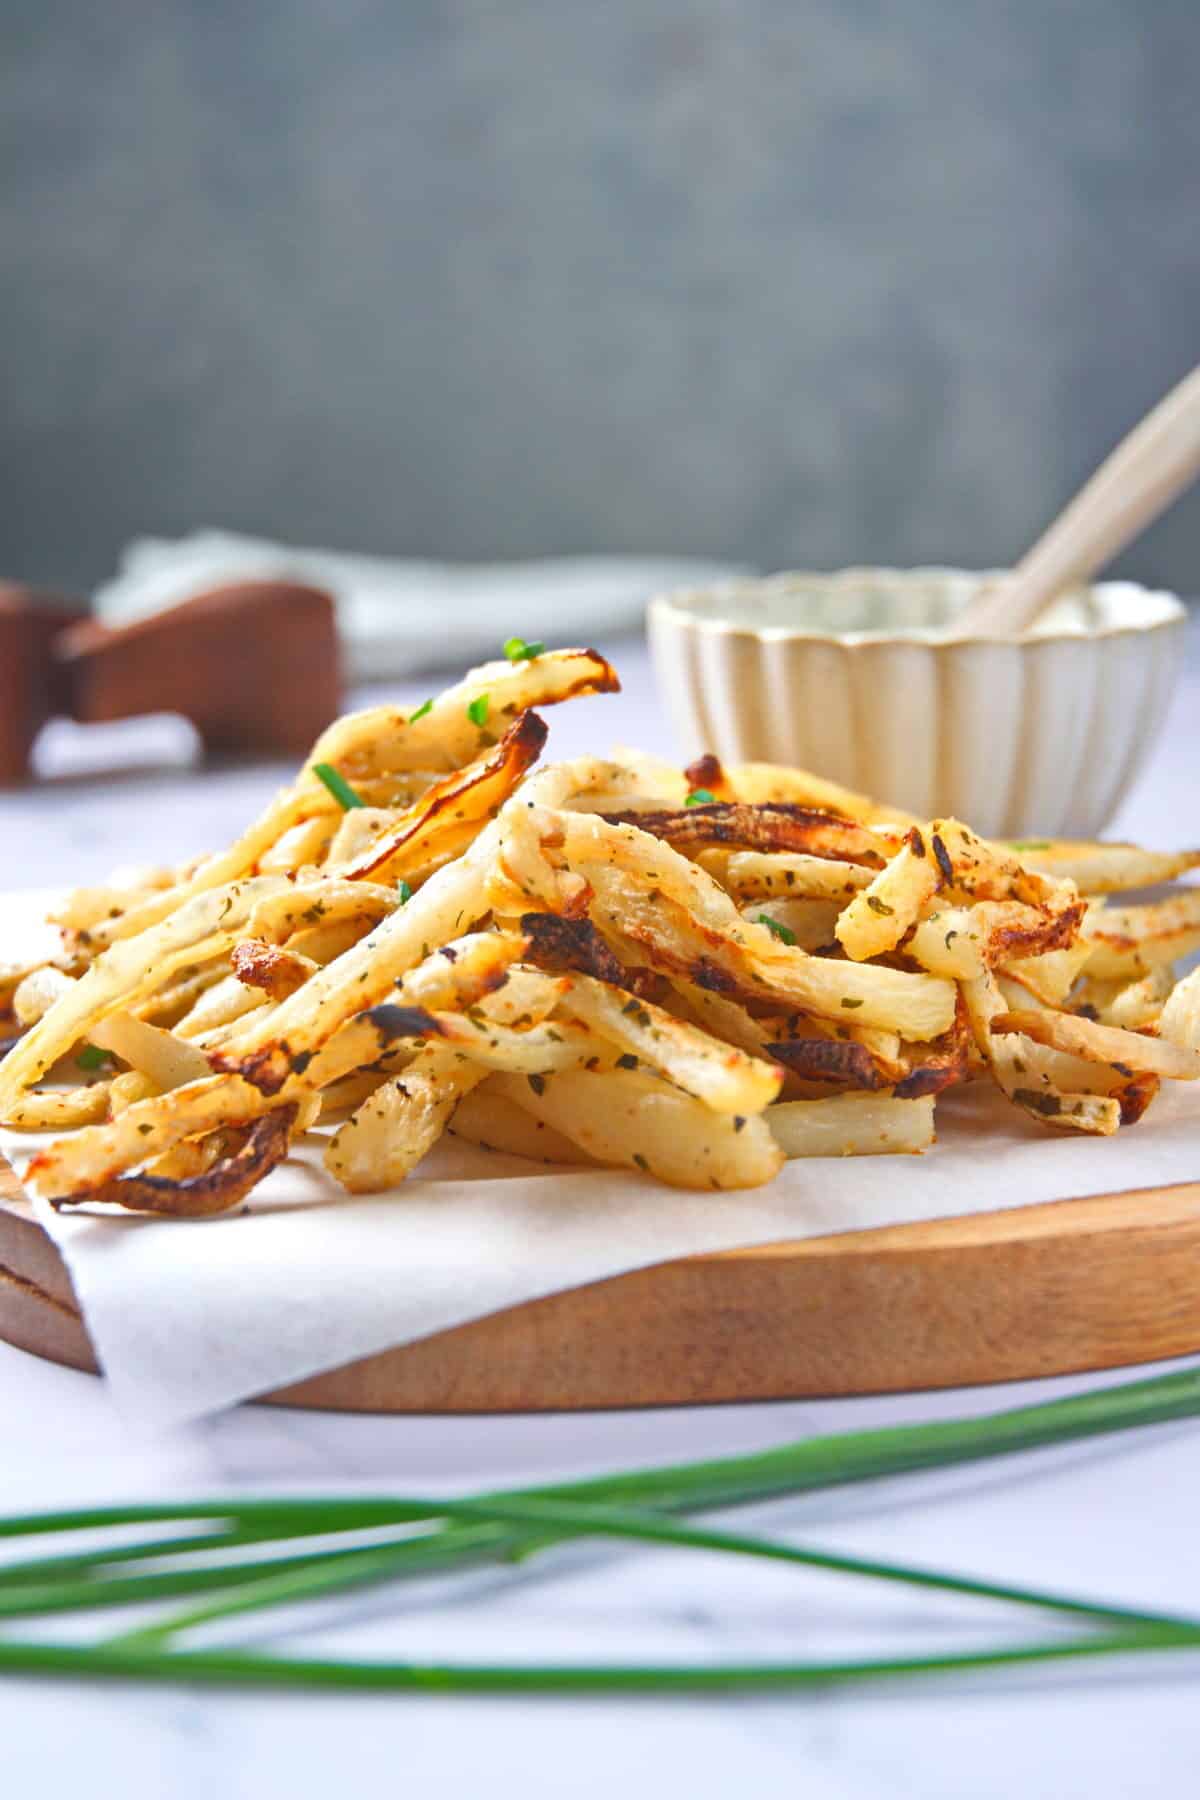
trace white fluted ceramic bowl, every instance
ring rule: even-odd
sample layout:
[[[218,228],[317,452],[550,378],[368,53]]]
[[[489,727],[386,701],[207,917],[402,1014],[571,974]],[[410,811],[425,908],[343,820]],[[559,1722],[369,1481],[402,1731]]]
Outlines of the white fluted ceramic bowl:
[[[957,815],[988,836],[1095,836],[1109,820],[1142,765],[1161,727],[1180,662],[1186,613],[1177,597],[1124,582],[1104,583],[1064,596],[1032,632],[1011,638],[971,639],[954,636],[954,620],[988,575],[943,569],[853,569],[834,574],[790,574],[662,595],[651,602],[647,626],[661,693],[688,755],[711,750],[724,762],[768,761],[803,767],[923,817]]]

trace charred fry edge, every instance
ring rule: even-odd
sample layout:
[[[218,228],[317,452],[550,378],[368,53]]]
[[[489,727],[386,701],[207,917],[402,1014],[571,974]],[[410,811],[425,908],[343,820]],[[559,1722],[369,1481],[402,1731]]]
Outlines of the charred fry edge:
[[[241,1201],[286,1155],[290,1131],[297,1115],[295,1106],[276,1109],[247,1126],[229,1132],[229,1138],[239,1146],[200,1175],[178,1180],[148,1174],[120,1175],[89,1189],[49,1200],[56,1212],[91,1203],[116,1204],[128,1210],[177,1217],[211,1216],[225,1212]]]

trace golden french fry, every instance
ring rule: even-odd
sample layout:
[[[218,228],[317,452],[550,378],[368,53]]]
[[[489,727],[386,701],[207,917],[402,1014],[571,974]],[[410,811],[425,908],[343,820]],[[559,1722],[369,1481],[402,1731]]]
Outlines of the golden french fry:
[[[740,902],[761,898],[803,898],[847,902],[874,880],[873,871],[867,866],[799,853],[745,851],[723,855],[719,852],[703,852],[700,860]],[[723,865],[719,873],[706,861],[709,856],[720,856]]]
[[[337,766],[352,779],[417,769],[444,771],[462,767],[524,711],[588,694],[619,691],[619,682],[610,664],[591,650],[577,649],[546,652],[532,661],[488,663],[469,671],[463,680],[442,693],[420,717],[411,717],[396,707],[382,707],[347,716],[331,725],[314,747],[307,768],[321,762]]]
[[[23,1089],[30,1086],[99,1019],[116,1010],[127,1009],[190,960],[199,961],[234,943],[235,935],[257,902],[287,885],[285,876],[256,877],[194,896],[164,920],[135,938],[114,943],[35,1025],[0,1064],[0,1120],[7,1119]]]
[[[491,1076],[463,1096],[453,1114],[447,1128],[450,1133],[482,1148],[524,1157],[544,1164],[595,1166],[593,1159],[569,1138],[527,1112],[496,1090]]]
[[[439,1138],[461,1097],[483,1077],[483,1069],[434,1044],[422,1048],[402,1073],[383,1082],[339,1130],[324,1153],[326,1166],[348,1191],[358,1193],[377,1192],[402,1182]]]
[[[1118,1100],[1085,1092],[1064,1092],[1057,1087],[1046,1070],[1031,1068],[1024,1038],[995,1034],[992,1024],[1007,1011],[994,974],[987,970],[979,977],[960,985],[976,1042],[1002,1092],[1031,1117],[1046,1125],[1098,1135],[1111,1135],[1121,1124],[1121,1108]]]
[[[788,1160],[801,1157],[888,1154],[921,1151],[934,1143],[934,1096],[900,1099],[885,1093],[849,1093],[822,1099],[781,1102],[769,1108],[763,1117]]]
[[[168,1031],[135,1018],[126,1012],[117,1012],[99,1021],[90,1028],[91,1041],[147,1077],[161,1093],[179,1087],[190,1081],[203,1079],[212,1074],[207,1058],[197,1047]]]
[[[625,1053],[622,1060],[629,1056],[657,1071],[719,1113],[759,1113],[777,1096],[782,1078],[781,1071],[743,1051],[714,1041],[708,1034],[682,1022],[658,1006],[584,975],[571,976],[563,1008]]]
[[[1066,840],[1017,840],[1005,846],[1020,856],[1023,866],[1053,878],[1073,881],[1082,895],[1096,895],[1153,887],[1173,880],[1189,870],[1200,867],[1200,850],[1171,853],[1150,851],[1128,843],[1073,842]]]
[[[933,848],[942,843],[938,825],[944,833],[946,826],[940,822],[930,827],[931,842],[927,844],[920,827],[912,826],[902,846],[864,891],[856,895],[838,918],[835,934],[849,957],[859,962],[895,949],[946,880],[949,864],[944,847],[940,859]]]
[[[784,1159],[761,1115],[750,1118],[713,1113],[701,1103],[656,1078],[632,1072],[617,1071],[601,1075],[584,1072],[566,1072],[539,1079],[536,1089],[518,1075],[496,1077],[498,1092],[570,1138],[599,1162],[638,1169],[674,1186],[725,1189],[757,1186],[773,1177]]]
[[[1136,1072],[1154,1073],[1166,1079],[1185,1081],[1200,1079],[1200,1051],[1070,1014],[1045,1010],[1003,1012],[990,1021],[993,1034],[1020,1034],[1042,1044],[1109,1067],[1124,1075]]]

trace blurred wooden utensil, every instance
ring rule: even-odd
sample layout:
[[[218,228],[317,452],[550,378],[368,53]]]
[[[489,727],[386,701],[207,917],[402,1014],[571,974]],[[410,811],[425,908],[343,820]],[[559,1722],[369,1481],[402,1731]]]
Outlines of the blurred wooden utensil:
[[[301,754],[338,711],[342,694],[333,600],[324,590],[286,581],[256,581],[221,586],[122,627],[109,627],[88,617],[80,604],[14,585],[0,587],[0,781],[15,782],[28,774],[30,752],[38,730],[48,717],[61,714],[82,723],[110,721],[152,712],[177,712],[192,721],[207,751]]]
[[[1200,473],[1200,367],[1178,384],[1120,443],[1004,580],[988,584],[954,622],[954,636],[1014,636],[1028,630],[1059,594],[1086,581],[1145,530]]]

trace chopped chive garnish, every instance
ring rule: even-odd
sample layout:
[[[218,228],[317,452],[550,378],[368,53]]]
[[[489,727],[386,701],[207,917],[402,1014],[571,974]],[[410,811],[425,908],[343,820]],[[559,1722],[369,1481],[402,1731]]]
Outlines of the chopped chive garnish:
[[[402,905],[406,904],[411,899],[413,890],[407,880],[401,879],[398,889],[400,901]]]
[[[431,711],[434,703],[432,697],[425,700],[423,704],[419,707],[409,716],[408,723],[411,725],[419,720]]]
[[[363,807],[365,803],[353,788],[333,765],[323,762],[313,764],[313,772],[343,809],[348,810]]]
[[[1024,840],[1022,841],[1011,841],[1009,847],[1016,852],[1028,851],[1043,851],[1051,848],[1050,840]]]
[[[87,1042],[80,1049],[75,1059],[77,1066],[83,1070],[92,1071],[100,1068],[110,1060],[109,1053],[98,1046]]]
[[[545,652],[545,645],[542,641],[529,642],[518,636],[508,638],[503,646],[503,653],[510,662],[532,661]]]
[[[489,695],[485,693],[478,696],[467,705],[466,712],[468,717],[472,723],[481,729],[486,724],[489,710]]]
[[[685,800],[685,806],[690,807],[705,804],[715,803],[716,796],[709,790],[705,788],[697,788],[688,793]]]
[[[767,927],[772,934],[782,942],[792,947],[796,944],[796,935],[794,931],[781,922],[764,913],[760,913],[757,917],[757,921]]]

